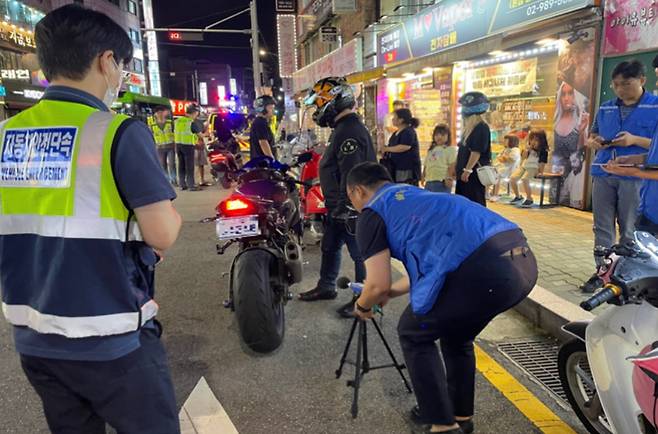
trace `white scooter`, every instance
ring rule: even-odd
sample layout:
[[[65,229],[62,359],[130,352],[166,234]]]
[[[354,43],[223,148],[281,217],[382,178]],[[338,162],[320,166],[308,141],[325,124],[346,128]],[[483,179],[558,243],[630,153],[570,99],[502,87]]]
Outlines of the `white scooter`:
[[[612,305],[590,322],[573,322],[562,328],[575,338],[562,345],[559,352],[558,363],[560,378],[570,404],[581,421],[590,433],[609,434],[637,434],[656,433],[655,423],[658,388],[652,387],[648,395],[634,383],[634,376],[639,378],[645,375],[632,361],[642,353],[646,353],[658,339],[658,240],[647,232],[635,232],[635,243],[615,246],[610,249],[597,249],[596,254],[604,258],[606,263],[599,268],[599,274],[605,284],[602,290],[581,304],[582,308],[589,311],[607,302]],[[650,406],[642,406],[637,402],[653,403],[653,416]]]

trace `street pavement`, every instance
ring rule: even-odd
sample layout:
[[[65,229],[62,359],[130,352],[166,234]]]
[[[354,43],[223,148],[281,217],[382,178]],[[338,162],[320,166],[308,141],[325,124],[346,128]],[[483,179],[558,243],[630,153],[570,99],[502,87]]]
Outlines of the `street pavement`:
[[[199,222],[202,218],[214,215],[214,206],[226,194],[216,187],[211,187],[202,192],[181,192],[176,206],[185,219],[178,243],[166,256],[157,273],[156,293],[161,309],[159,317],[164,326],[164,341],[168,350],[179,408],[203,376],[240,433],[409,433],[413,427],[406,414],[416,401],[405,390],[395,369],[385,369],[368,373],[362,385],[359,417],[354,421],[350,414],[352,391],[344,382],[354,372],[351,366],[346,367],[343,378],[337,380],[334,376],[352,321],[337,318],[334,309],[351,298],[344,290],[338,300],[310,303],[292,300],[286,308],[286,336],[283,346],[272,355],[260,356],[249,353],[240,343],[233,314],[221,305],[227,295],[228,274],[234,249],[219,257],[215,251],[215,234],[213,224]],[[553,412],[563,428],[547,428],[526,408],[526,416],[506,397],[515,394],[499,384],[495,386],[478,373],[475,424],[477,433],[507,433],[511,434],[584,432],[572,412],[498,352],[495,344],[512,340],[542,337],[540,333],[513,311],[497,318],[481,336],[477,345]],[[11,340],[10,328],[3,321],[0,327],[0,432],[21,434],[47,432],[38,399],[23,376]],[[383,319],[383,330],[396,355],[402,358],[395,331],[397,319],[407,303],[400,299],[389,304]],[[320,248],[310,244],[305,251],[305,280],[293,289],[296,294],[314,285],[318,275]],[[371,359],[375,364],[388,362],[384,349],[372,331],[369,342]],[[345,259],[342,272],[349,277],[354,272]]]

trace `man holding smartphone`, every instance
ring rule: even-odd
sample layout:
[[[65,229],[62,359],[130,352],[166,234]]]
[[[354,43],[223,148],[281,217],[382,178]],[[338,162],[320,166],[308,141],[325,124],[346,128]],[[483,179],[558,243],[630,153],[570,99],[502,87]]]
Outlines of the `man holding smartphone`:
[[[593,178],[592,202],[594,222],[595,246],[609,247],[616,243],[616,225],[619,225],[619,242],[632,241],[637,209],[640,203],[640,189],[643,182],[636,178],[620,175],[604,170],[604,165],[618,157],[623,157],[644,154],[650,146],[652,137],[658,123],[658,98],[645,90],[646,76],[645,67],[641,62],[634,60],[620,63],[613,69],[611,86],[617,97],[601,105],[591,129],[591,135],[586,144],[597,152],[591,173]],[[591,293],[601,286],[601,281],[596,273],[580,288],[584,293]],[[597,263],[602,259],[594,257]]]

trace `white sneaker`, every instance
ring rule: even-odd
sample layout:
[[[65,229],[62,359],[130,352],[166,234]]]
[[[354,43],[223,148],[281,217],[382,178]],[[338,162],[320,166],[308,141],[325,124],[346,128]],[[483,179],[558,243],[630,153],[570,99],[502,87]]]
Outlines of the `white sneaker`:
[[[500,196],[491,196],[489,199],[489,201],[494,202],[498,202],[500,200]]]

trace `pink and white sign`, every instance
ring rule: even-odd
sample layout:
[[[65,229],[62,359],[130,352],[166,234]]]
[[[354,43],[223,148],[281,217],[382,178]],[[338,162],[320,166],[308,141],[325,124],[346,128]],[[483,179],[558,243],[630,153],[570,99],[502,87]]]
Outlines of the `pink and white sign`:
[[[308,89],[317,81],[322,78],[332,76],[345,76],[362,70],[362,48],[360,39],[354,39],[340,48],[297,71],[293,75],[293,85],[295,93]]]
[[[615,55],[656,48],[658,44],[658,2],[654,0],[606,0],[605,7],[604,55]]]

